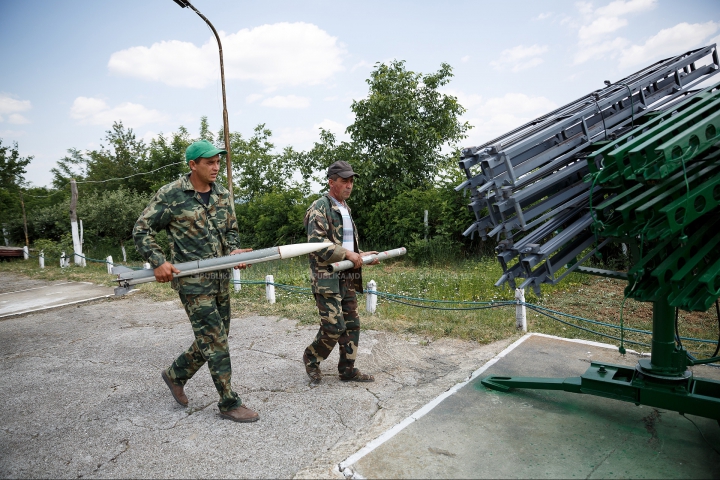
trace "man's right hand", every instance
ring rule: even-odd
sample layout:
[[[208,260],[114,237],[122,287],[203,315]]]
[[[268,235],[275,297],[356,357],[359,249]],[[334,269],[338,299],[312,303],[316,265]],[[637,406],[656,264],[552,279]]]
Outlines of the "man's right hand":
[[[346,250],[345,259],[350,261],[353,262],[355,268],[359,268],[362,267],[363,263],[362,257],[357,253],[352,251]]]
[[[170,262],[166,261],[165,263],[158,267],[154,269],[154,273],[156,281],[160,283],[165,283],[171,281],[173,278],[173,274],[181,273],[179,272],[181,271],[174,267]]]

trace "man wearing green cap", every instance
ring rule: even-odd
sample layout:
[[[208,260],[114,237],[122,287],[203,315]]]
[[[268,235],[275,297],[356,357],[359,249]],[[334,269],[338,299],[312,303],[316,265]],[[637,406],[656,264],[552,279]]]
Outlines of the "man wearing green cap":
[[[220,398],[218,405],[221,417],[239,422],[252,422],[259,418],[258,414],[245,406],[231,386],[231,362],[228,341],[230,322],[229,269],[176,278],[172,274],[180,272],[172,264],[246,252],[251,249],[240,249],[237,221],[229,197],[229,192],[216,182],[221,163],[220,155],[228,152],[217,148],[207,141],[203,140],[191,144],[186,151],[186,159],[191,173],[159,189],[155,196],[136,222],[133,235],[137,250],[153,268],[157,282],[172,282],[172,286],[178,293],[192,325],[195,340],[188,350],[179,356],[169,368],[160,373],[177,403],[188,406],[188,399],[184,391],[185,384],[206,362]],[[156,233],[166,230],[170,241],[171,261],[167,260],[156,241]],[[244,263],[234,268],[247,268]]]

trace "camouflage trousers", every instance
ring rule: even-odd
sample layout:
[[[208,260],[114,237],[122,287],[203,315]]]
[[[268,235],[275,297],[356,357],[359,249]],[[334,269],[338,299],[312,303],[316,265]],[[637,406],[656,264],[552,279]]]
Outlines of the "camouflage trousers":
[[[174,383],[184,386],[189,379],[207,362],[212,379],[220,396],[218,406],[221,411],[227,411],[240,406],[242,402],[231,386],[231,361],[228,342],[228,338],[230,323],[230,301],[229,292],[205,295],[197,294],[186,294],[179,292],[180,298],[190,320],[196,338],[190,348],[176,359],[167,372]]]
[[[360,320],[357,310],[357,299],[352,279],[340,279],[340,294],[314,294],[320,317],[320,328],[312,344],[307,347],[304,352],[309,362],[307,366],[314,368],[329,356],[336,344],[339,344],[339,355],[338,372],[342,378],[351,378],[357,373],[354,365],[357,355],[360,331]]]

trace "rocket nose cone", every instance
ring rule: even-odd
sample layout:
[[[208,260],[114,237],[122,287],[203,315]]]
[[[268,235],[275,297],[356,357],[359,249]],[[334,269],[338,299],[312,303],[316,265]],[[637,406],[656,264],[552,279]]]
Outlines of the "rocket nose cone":
[[[318,243],[317,241],[312,243],[303,243],[280,246],[278,248],[281,258],[289,258],[315,252],[324,248],[326,248],[329,242]]]

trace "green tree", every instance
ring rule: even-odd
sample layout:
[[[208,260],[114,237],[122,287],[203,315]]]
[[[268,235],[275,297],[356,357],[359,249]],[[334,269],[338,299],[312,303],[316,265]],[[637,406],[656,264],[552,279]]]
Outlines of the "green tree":
[[[271,141],[272,131],[260,123],[254,130],[250,138],[244,139],[240,133],[234,132],[230,135],[230,139],[233,168],[233,181],[236,191],[236,198],[242,202],[251,201],[258,197],[270,193],[298,189],[303,192],[309,192],[309,173],[312,169],[307,166],[306,155],[289,147],[285,148],[281,153],[275,153],[275,146]],[[218,138],[224,137],[220,131]]]
[[[0,139],[0,188],[11,190],[18,190],[25,182],[26,167],[29,165],[33,158],[32,156],[24,157],[20,156],[16,141],[12,146],[2,146],[2,139]]]
[[[451,159],[457,156],[458,142],[464,138],[471,125],[458,119],[466,111],[453,96],[441,93],[439,89],[448,84],[452,76],[452,68],[444,62],[436,73],[424,74],[406,70],[404,61],[393,61],[388,64],[378,63],[368,80],[369,90],[367,98],[352,102],[351,109],[355,116],[355,122],[347,128],[354,145],[352,152],[357,156],[353,161],[354,168],[361,174],[363,187],[359,190],[354,202],[366,207],[393,197],[402,191],[432,186],[440,171],[450,163]]]
[[[189,171],[185,161],[185,150],[192,142],[189,133],[184,127],[180,126],[177,132],[172,133],[168,139],[161,133],[158,137],[151,140],[149,148],[148,159],[148,171],[153,173],[147,174],[147,183],[150,191],[156,191],[162,186],[178,178]]]
[[[106,131],[105,143],[98,149],[86,152],[87,157],[86,166],[86,177],[84,181],[88,183],[86,188],[92,190],[108,188],[116,188],[121,186],[138,191],[145,191],[150,190],[153,180],[146,175],[138,175],[149,171],[147,157],[148,149],[144,142],[136,137],[131,128],[126,129],[120,121],[114,123],[111,130]],[[104,181],[117,178],[109,185]]]

